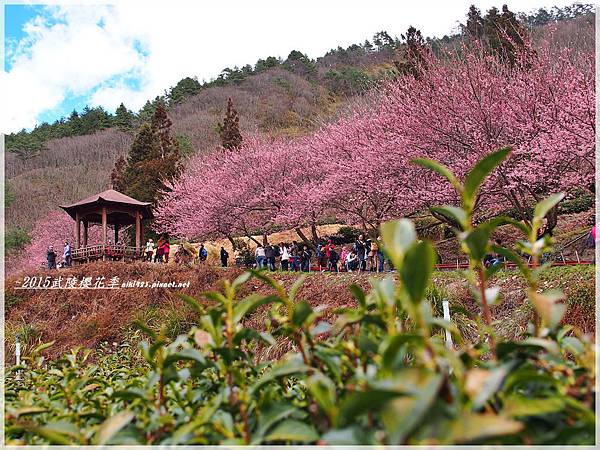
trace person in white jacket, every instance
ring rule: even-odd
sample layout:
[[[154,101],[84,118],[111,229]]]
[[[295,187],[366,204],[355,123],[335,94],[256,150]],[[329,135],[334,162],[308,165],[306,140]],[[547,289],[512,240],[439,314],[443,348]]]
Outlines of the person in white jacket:
[[[264,247],[260,244],[259,243],[255,251],[256,264],[256,268],[259,269],[265,267],[266,256]]]
[[[287,245],[283,243],[280,244],[281,264],[281,270],[284,271],[288,271],[289,265],[288,266],[290,255]]]

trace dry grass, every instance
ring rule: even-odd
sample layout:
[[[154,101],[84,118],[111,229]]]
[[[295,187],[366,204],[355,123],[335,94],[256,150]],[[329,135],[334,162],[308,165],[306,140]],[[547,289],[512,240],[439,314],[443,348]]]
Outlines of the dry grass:
[[[224,269],[208,265],[193,268],[143,263],[100,262],[52,272],[42,271],[27,273],[31,276],[90,277],[104,276],[107,280],[116,275],[122,280],[191,282],[189,288],[180,289],[148,288],[123,288],[115,290],[16,290],[20,277],[9,278],[6,283],[7,304],[6,321],[7,355],[13,355],[11,348],[15,333],[26,330],[33,344],[55,340],[55,345],[47,351],[48,356],[55,357],[76,346],[95,348],[103,341],[118,342],[126,339],[131,332],[131,324],[136,319],[145,318],[157,326],[163,323],[174,332],[184,332],[195,320],[194,313],[176,294],[181,292],[200,299],[202,292],[221,288],[223,278],[234,279],[242,271],[234,268]],[[569,308],[564,320],[579,327],[585,332],[594,333],[594,286],[594,267],[554,268],[543,283],[544,289],[560,288],[566,290]],[[298,301],[305,300],[313,307],[323,309],[323,320],[331,322],[335,319],[333,312],[336,308],[357,305],[347,287],[352,283],[369,290],[369,275],[354,273],[344,274],[310,273],[297,294]],[[506,272],[494,281],[504,293],[504,302],[492,310],[498,332],[504,336],[516,336],[524,330],[531,313],[523,294],[524,281],[513,272]],[[477,314],[480,308],[472,298],[462,276],[456,272],[435,272],[434,283],[446,289],[453,300],[473,314]],[[266,306],[255,312],[246,319],[244,325],[259,330],[265,330]],[[273,292],[259,280],[252,279],[242,288],[242,297],[256,291],[267,295]],[[291,343],[281,342],[276,346],[261,351],[259,357],[279,357],[293,348]],[[275,273],[275,277],[289,289],[298,276],[292,273]],[[200,300],[205,304],[209,304],[209,300]]]

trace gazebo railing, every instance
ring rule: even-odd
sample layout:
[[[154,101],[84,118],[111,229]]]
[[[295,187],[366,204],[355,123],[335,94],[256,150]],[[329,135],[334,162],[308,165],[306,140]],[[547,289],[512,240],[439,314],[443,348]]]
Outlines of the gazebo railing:
[[[134,259],[142,257],[143,253],[142,249],[133,246],[117,245],[112,244],[108,245],[99,244],[97,245],[87,246],[76,249],[73,249],[71,255],[73,260],[92,259],[99,259],[106,256],[112,259],[118,259],[129,258]]]

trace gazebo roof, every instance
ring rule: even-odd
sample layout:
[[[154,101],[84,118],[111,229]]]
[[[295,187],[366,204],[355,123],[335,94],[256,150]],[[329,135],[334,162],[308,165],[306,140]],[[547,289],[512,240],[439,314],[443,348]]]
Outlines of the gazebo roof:
[[[116,205],[130,209],[134,211],[139,209],[143,214],[143,218],[152,218],[151,203],[139,201],[115,190],[111,189],[91,196],[69,205],[61,205],[60,207],[65,210],[74,220],[77,212],[88,211],[108,205]]]

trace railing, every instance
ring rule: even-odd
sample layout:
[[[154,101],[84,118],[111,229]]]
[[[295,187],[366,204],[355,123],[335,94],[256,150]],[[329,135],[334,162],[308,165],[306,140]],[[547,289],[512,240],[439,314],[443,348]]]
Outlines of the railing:
[[[76,261],[81,260],[90,259],[90,260],[103,258],[105,256],[111,259],[126,259],[124,258],[134,259],[141,258],[143,254],[142,250],[132,246],[118,245],[104,245],[101,244],[97,245],[87,246],[72,250],[72,259]]]

